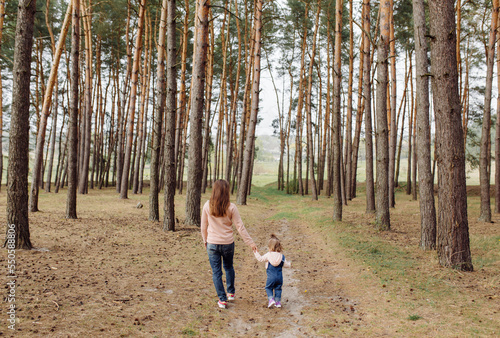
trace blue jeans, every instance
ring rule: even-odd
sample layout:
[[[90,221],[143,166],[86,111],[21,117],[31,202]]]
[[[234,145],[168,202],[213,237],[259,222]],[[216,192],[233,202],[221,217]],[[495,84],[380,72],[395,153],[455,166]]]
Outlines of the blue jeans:
[[[221,266],[223,266],[226,274],[226,278],[227,292],[233,294],[235,293],[235,288],[234,283],[235,277],[235,273],[233,265],[234,247],[234,243],[224,245],[207,243],[207,251],[213,275],[213,281],[218,297],[220,301],[227,301],[227,297],[222,280],[222,271]]]

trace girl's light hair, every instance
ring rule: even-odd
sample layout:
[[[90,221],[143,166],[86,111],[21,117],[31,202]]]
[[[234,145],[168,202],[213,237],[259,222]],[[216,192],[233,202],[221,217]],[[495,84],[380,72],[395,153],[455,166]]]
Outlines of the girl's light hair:
[[[209,203],[211,216],[212,215],[216,217],[220,217],[225,216],[230,205],[230,201],[229,184],[226,180],[218,180],[214,182],[211,197]]]
[[[270,237],[268,244],[269,250],[275,252],[281,252],[282,250],[283,249],[279,240],[275,234],[271,234]]]

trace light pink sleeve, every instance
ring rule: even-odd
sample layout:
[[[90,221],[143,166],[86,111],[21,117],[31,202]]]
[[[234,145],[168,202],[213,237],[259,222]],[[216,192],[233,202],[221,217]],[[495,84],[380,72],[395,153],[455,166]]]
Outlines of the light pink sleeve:
[[[201,224],[200,229],[201,227],[201,233],[203,240],[204,243],[207,243],[208,229],[208,202],[206,202],[202,210],[201,220]]]
[[[255,245],[254,241],[252,239],[248,233],[244,225],[238,210],[234,204],[232,204],[232,221],[239,233],[245,243],[250,246]]]
[[[254,254],[256,259],[260,262],[266,262],[268,259],[268,253],[264,254],[266,255],[261,256],[258,251],[255,251]]]

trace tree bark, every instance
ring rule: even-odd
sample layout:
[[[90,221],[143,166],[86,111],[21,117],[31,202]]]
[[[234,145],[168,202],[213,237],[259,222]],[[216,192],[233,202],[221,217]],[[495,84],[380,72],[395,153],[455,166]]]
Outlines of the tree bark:
[[[234,90],[234,94],[232,98],[230,111],[231,113],[230,124],[229,122],[230,127],[228,131],[227,152],[226,171],[225,176],[227,181],[230,182],[230,177],[231,169],[233,165],[234,140],[234,136],[236,131],[236,114],[238,98],[239,86],[241,70],[242,43],[240,24],[238,18],[236,21],[237,28],[238,44],[238,52],[236,70],[235,86]],[[235,0],[235,15],[238,16],[238,4],[237,0]]]
[[[88,194],[89,165],[90,161],[91,137],[92,102],[92,73],[93,59],[92,55],[93,51],[92,47],[91,24],[91,0],[89,0],[89,4],[85,4],[85,1],[80,1],[81,11],[83,14],[82,19],[85,41],[85,101],[84,105],[85,113],[82,117],[84,120],[82,131],[82,153],[80,154],[82,159],[79,175],[79,184],[78,189],[80,194]]]
[[[149,85],[150,77],[150,58],[151,50],[150,52],[151,30],[151,21],[149,15],[146,16],[144,46],[145,52],[141,80],[142,85],[141,90],[139,114],[139,118],[137,126],[138,132],[137,150],[133,180],[133,193],[135,194],[139,193],[140,187],[140,181],[142,180],[141,171],[141,165],[144,154],[143,150],[146,139],[145,122],[147,118],[147,112],[150,83]]]
[[[13,72],[12,102],[9,147],[8,179],[7,194],[7,218],[6,237],[4,245],[11,249],[31,249],[28,213],[28,187],[29,119],[31,62],[33,39],[34,19],[36,8],[36,0],[20,0],[18,4],[17,22],[15,36]]]
[[[318,200],[318,196],[317,187],[316,181],[314,173],[314,149],[312,121],[312,91],[313,73],[316,51],[316,47],[317,35],[319,27],[319,23],[321,8],[319,1],[318,6],[316,17],[315,28],[313,36],[313,42],[311,54],[311,58],[309,64],[308,79],[308,83],[306,101],[306,126],[308,154],[309,154],[308,159],[309,174],[310,174],[312,182],[312,200]]]
[[[490,173],[491,153],[490,149],[491,137],[491,110],[492,88],[495,52],[495,45],[496,43],[499,5],[499,0],[493,0],[492,16],[491,23],[489,41],[486,52],[487,59],[486,84],[484,102],[484,108],[482,128],[481,138],[479,170],[480,175],[481,205],[481,210],[479,220],[490,223],[492,221],[491,217],[490,194]]]
[[[391,118],[389,122],[390,126],[389,133],[390,133],[389,146],[389,175],[388,179],[389,185],[389,207],[395,207],[395,197],[394,193],[395,185],[395,163],[397,139],[397,123],[396,113],[397,93],[396,70],[396,57],[395,38],[394,29],[395,31],[394,22],[394,0],[390,0],[390,43],[391,77],[390,86],[391,84],[390,103],[391,103],[390,110],[390,116]]]
[[[212,12],[210,9],[209,16],[209,24],[210,46],[207,55],[206,96],[205,115],[203,129],[202,153],[203,155],[202,164],[203,168],[202,185],[202,193],[205,193],[208,183],[208,166],[210,158],[209,154],[210,146],[211,125],[210,120],[211,111],[212,89],[214,74],[213,69],[215,45],[215,37],[212,16]]]
[[[408,124],[409,128],[408,137],[408,147],[407,170],[407,177],[406,194],[411,196],[412,190],[412,169],[413,169],[412,165],[413,143],[413,138],[412,140],[413,130],[414,126],[413,125],[415,111],[414,108],[413,82],[412,61],[411,52],[410,55],[410,96],[408,102],[409,117]]]
[[[364,107],[363,88],[364,59],[364,45],[366,37],[365,34],[362,34],[361,39],[359,58],[359,70],[358,93],[358,97],[356,117],[356,125],[355,134],[352,147],[352,162],[351,185],[349,188],[351,191],[351,198],[356,198],[357,174],[357,168],[359,148],[363,118]],[[362,17],[364,17],[364,5],[363,10]]]
[[[40,183],[42,176],[43,152],[45,140],[47,123],[48,118],[50,115],[50,111],[54,86],[57,79],[58,68],[64,45],[69,27],[71,12],[71,4],[69,4],[67,10],[60,35],[57,47],[55,51],[51,71],[46,89],[44,95],[43,103],[39,126],[38,130],[35,157],[33,168],[33,175],[31,187],[30,212],[34,212],[38,211],[38,195]]]
[[[127,140],[123,164],[123,168],[121,178],[120,199],[127,199],[128,197],[129,174],[130,170],[131,156],[133,144],[135,110],[137,91],[139,68],[142,50],[142,35],[144,23],[144,17],[146,2],[146,0],[141,0],[139,5],[140,9],[139,11],[138,26],[135,46],[136,46],[134,54],[134,61],[131,78],[132,84],[131,88],[129,112],[128,117]]]
[[[156,98],[157,102],[156,113],[154,114],[153,125],[152,148],[150,170],[150,183],[149,206],[150,206],[149,217],[149,221],[159,221],[159,202],[158,198],[159,192],[159,180],[160,150],[162,135],[163,118],[166,101],[166,89],[165,66],[165,41],[167,26],[168,0],[162,0],[161,17],[159,27],[158,43],[157,48],[158,52],[157,59],[157,77]]]
[[[196,41],[193,64],[193,74],[191,86],[190,138],[188,154],[188,177],[186,197],[186,223],[199,226],[201,222],[201,214],[200,210],[201,198],[201,187],[203,170],[202,167],[202,124],[205,100],[204,101],[205,82],[206,76],[205,69],[207,57],[209,14],[210,0],[197,0],[197,11],[195,17],[195,27]]]
[[[429,110],[429,90],[428,50],[426,38],[426,28],[424,0],[413,0],[414,35],[415,41],[416,69],[417,111],[417,129],[418,139],[417,146],[418,174],[420,202],[421,234],[420,247],[424,250],[434,250],[436,247],[436,215],[434,197],[434,185],[432,177],[430,143],[431,137],[430,133]]]
[[[71,55],[71,91],[70,106],[68,128],[68,158],[67,163],[68,167],[67,171],[68,175],[68,190],[66,210],[66,218],[73,219],[77,219],[77,198],[78,178],[77,174],[78,156],[78,128],[79,94],[79,64],[80,28],[80,0],[73,0]],[[61,184],[64,185],[64,177]]]
[[[437,149],[439,154],[438,163],[439,188],[438,193],[438,212],[437,245],[438,258],[441,265],[465,271],[472,271],[473,267],[471,258],[468,227],[464,143],[455,141],[462,139],[463,130],[461,124],[461,115],[455,44],[456,40],[454,0],[430,0],[429,4],[431,35],[431,50],[432,64],[440,66],[432,68],[433,82],[433,99],[436,117]]]
[[[371,65],[370,49],[371,43],[369,32],[370,32],[370,17],[371,13],[370,6],[370,0],[363,0],[364,11],[363,20],[363,27],[365,36],[364,47],[364,62],[363,73],[364,82],[365,118],[365,136],[366,158],[366,213],[375,213],[375,200],[373,174],[373,155],[372,132],[371,94],[371,83],[370,79]]]
[[[353,1],[349,0],[349,72],[348,87],[347,110],[345,133],[344,158],[345,158],[345,174],[346,200],[352,200],[352,188],[351,190],[352,182],[352,162],[353,158],[352,153],[352,148],[353,144],[352,139],[352,122],[353,100],[352,94],[353,92],[353,80],[354,58],[354,42],[353,19]]]
[[[175,220],[174,199],[176,186],[175,149],[175,129],[176,107],[176,97],[177,87],[176,83],[177,79],[176,68],[176,0],[167,0],[167,53],[167,71],[166,106],[167,112],[166,119],[165,150],[166,172],[164,195],[164,215],[163,231],[175,231]]]
[[[49,163],[47,171],[47,178],[45,186],[45,192],[51,192],[51,186],[53,166],[54,160],[57,131],[58,107],[58,83],[56,83],[56,91],[54,103],[53,107],[54,111],[52,122],[52,134],[50,140],[50,148]]]
[[[255,17],[255,35],[253,77],[251,108],[251,112],[246,139],[241,180],[238,188],[237,203],[241,205],[246,205],[247,194],[249,190],[248,186],[251,179],[252,173],[251,171],[255,138],[255,130],[257,122],[259,106],[260,77],[261,49],[262,23],[262,14],[263,0],[256,0]]]
[[[3,84],[1,70],[0,68],[0,192],[1,190],[1,186],[3,175]],[[3,29],[5,14],[5,0],[0,0],[0,49],[1,49],[3,33]]]
[[[298,192],[300,195],[304,195],[304,183],[302,177],[302,120],[303,98],[304,88],[305,74],[305,59],[307,44],[307,34],[308,30],[307,25],[307,21],[309,5],[306,3],[304,18],[304,27],[302,47],[301,61],[298,91],[298,101],[296,123],[296,153],[298,188]]]
[[[333,140],[332,144],[333,150],[333,221],[342,221],[342,206],[341,183],[341,148],[341,101],[341,53],[342,31],[342,13],[343,5],[342,0],[336,0],[335,12],[336,10],[335,22],[334,75],[333,90],[334,94],[333,103],[332,126],[333,128],[332,132]]]
[[[377,54],[378,59],[377,64],[377,86],[376,99],[377,113],[376,150],[377,156],[376,160],[377,164],[376,170],[377,180],[376,209],[376,227],[380,230],[390,230],[389,193],[389,152],[387,111],[391,108],[387,106],[388,70],[388,54],[390,39],[390,0],[381,0],[380,5],[380,33]]]
[[[497,88],[498,92],[497,97],[497,107],[496,109],[497,113],[496,123],[495,146],[495,213],[500,213],[500,53],[497,52],[497,61],[496,59],[497,67]],[[498,39],[497,44],[497,50],[500,50],[500,39]]]

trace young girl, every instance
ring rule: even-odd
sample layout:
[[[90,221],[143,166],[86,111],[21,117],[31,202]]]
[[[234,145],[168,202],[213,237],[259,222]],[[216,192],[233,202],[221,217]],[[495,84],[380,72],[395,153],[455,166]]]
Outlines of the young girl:
[[[283,281],[282,268],[283,266],[287,267],[291,267],[291,262],[286,260],[284,255],[282,253],[281,255],[282,247],[279,240],[275,234],[271,234],[268,244],[269,252],[262,256],[259,253],[257,249],[254,249],[254,254],[257,260],[261,262],[266,262],[267,279],[265,288],[268,299],[268,308],[272,307],[273,305],[280,309],[281,305],[281,298]]]

